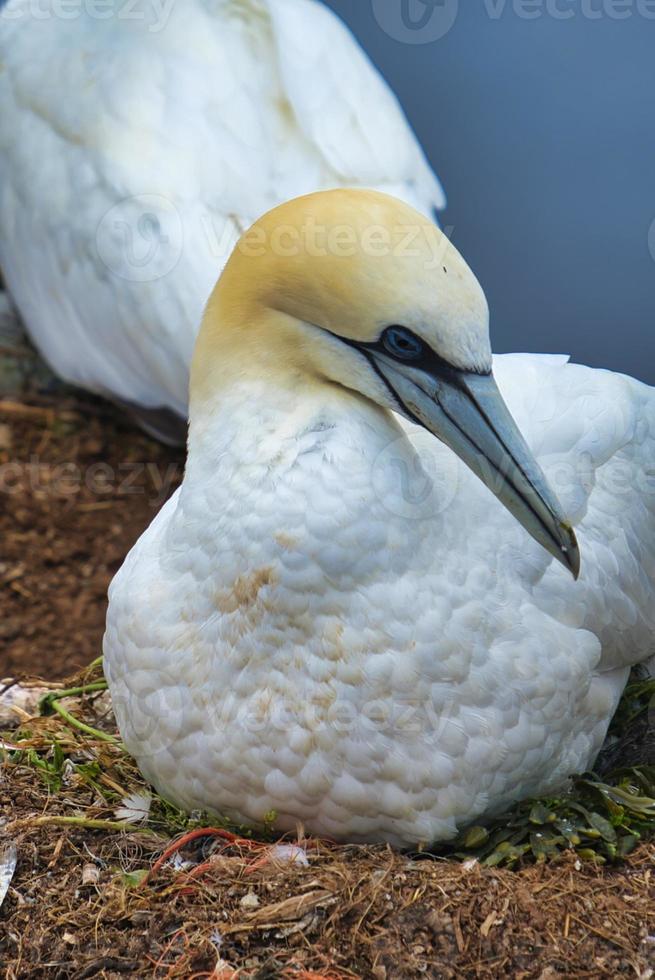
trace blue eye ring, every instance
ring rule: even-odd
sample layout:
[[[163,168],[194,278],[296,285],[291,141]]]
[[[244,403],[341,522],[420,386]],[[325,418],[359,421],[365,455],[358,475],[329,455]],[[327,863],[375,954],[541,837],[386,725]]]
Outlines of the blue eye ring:
[[[395,358],[404,361],[415,361],[420,359],[426,350],[422,341],[408,329],[398,325],[394,325],[387,328],[383,333],[381,339],[384,350]]]

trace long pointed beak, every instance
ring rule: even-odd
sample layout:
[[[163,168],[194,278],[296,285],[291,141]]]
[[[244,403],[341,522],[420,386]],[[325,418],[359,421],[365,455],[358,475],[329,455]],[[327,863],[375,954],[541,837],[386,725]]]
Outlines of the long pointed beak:
[[[409,416],[427,429],[454,451],[498,498],[529,534],[578,578],[580,567],[580,555],[574,531],[555,494],[512,417],[492,376],[460,371],[446,365],[433,373],[396,362],[377,352],[369,356]]]

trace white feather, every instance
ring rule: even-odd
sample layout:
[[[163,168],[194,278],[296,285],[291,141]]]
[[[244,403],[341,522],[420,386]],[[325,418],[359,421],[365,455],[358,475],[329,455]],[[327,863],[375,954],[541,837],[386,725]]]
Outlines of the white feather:
[[[4,845],[0,850],[0,907],[2,906],[14,876],[18,858],[18,852],[15,844],[11,842]]]

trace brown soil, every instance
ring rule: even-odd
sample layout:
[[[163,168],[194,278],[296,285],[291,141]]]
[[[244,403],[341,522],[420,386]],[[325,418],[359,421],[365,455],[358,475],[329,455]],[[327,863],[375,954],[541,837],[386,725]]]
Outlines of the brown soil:
[[[61,678],[100,655],[108,584],[130,548],[181,478],[182,454],[163,447],[131,427],[121,414],[103,402],[82,395],[61,399],[32,398],[28,404],[0,399],[0,677],[33,672],[51,679]]]

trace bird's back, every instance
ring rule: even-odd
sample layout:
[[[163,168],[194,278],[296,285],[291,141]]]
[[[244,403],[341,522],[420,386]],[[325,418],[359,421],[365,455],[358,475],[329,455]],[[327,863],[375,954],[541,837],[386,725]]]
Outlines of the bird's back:
[[[541,609],[560,622],[589,631],[599,638],[603,652],[599,669],[609,671],[643,662],[655,653],[655,389],[625,376],[568,363],[566,358],[519,354],[496,357],[494,371],[510,408],[575,527],[580,544],[583,565],[579,583],[574,584],[538,546],[524,538],[524,548],[516,553],[517,568],[531,597]]]

